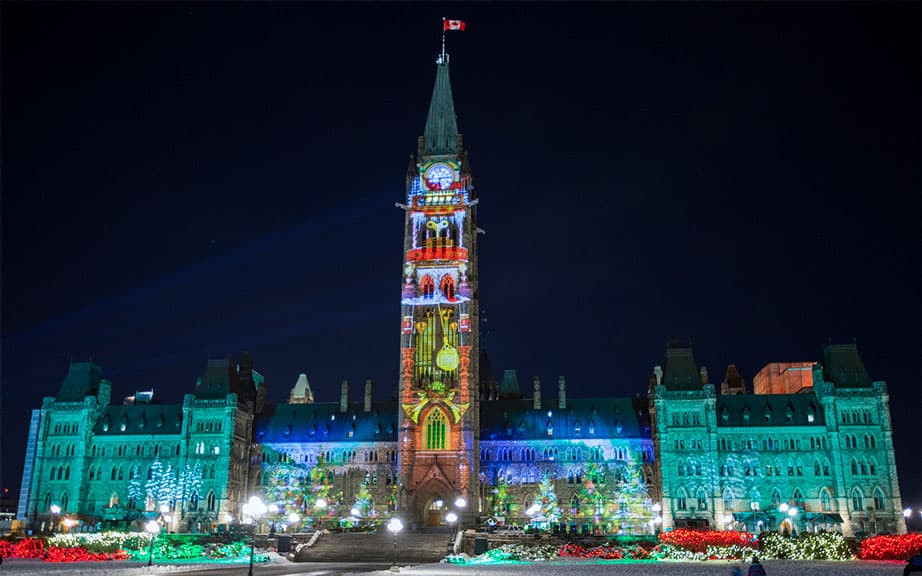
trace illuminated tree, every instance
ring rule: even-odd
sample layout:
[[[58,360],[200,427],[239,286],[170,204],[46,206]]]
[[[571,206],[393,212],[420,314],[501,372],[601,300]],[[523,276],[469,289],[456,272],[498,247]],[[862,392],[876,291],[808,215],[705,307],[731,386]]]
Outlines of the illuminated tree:
[[[539,506],[539,515],[544,518],[549,522],[554,522],[560,517],[561,512],[553,482],[546,472],[540,484],[540,491],[536,502]]]
[[[156,504],[158,500],[157,496],[160,490],[160,483],[162,479],[163,471],[163,467],[158,456],[151,465],[150,469],[148,471],[148,478],[145,487],[145,493],[148,500],[153,500]]]
[[[341,492],[334,490],[334,471],[328,465],[321,449],[321,454],[318,458],[318,463],[310,470],[310,479],[311,487],[309,499],[305,502],[309,509],[316,509],[316,513],[322,514],[324,509],[317,506],[318,500],[323,500],[326,504],[326,516],[334,516],[336,509],[341,504]]]
[[[140,466],[136,465],[130,470],[130,477],[127,490],[129,501],[135,503],[136,506],[139,501],[144,499],[146,493],[141,481]]]
[[[580,488],[577,493],[579,501],[579,507],[577,511],[577,516],[589,517],[598,515],[604,512],[604,504],[606,500],[606,486],[604,469],[595,463],[590,463],[585,467]]]
[[[497,480],[496,486],[493,490],[492,506],[493,514],[497,516],[504,516],[513,512],[514,503],[509,492],[509,485],[504,476],[500,476]]]
[[[369,516],[373,505],[372,496],[368,488],[368,478],[367,475],[360,486],[354,502],[353,507],[357,509],[362,516]]]

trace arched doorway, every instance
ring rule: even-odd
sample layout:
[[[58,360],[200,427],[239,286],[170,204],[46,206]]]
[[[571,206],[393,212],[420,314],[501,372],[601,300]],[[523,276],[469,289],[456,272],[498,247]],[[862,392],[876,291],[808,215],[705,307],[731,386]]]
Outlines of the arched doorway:
[[[438,526],[442,521],[443,515],[451,504],[454,491],[445,483],[436,479],[430,479],[417,489],[413,499],[412,509],[417,526],[423,526],[427,527]]]

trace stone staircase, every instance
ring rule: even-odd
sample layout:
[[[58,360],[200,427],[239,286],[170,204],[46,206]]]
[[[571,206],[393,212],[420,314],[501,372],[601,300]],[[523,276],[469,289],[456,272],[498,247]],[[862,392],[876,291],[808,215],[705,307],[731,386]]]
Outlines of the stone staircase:
[[[383,527],[378,532],[356,533],[338,533],[324,534],[310,547],[302,547],[297,553],[293,553],[289,558],[301,562],[392,562],[394,558],[394,536]],[[447,528],[432,528],[421,532],[403,531],[398,536],[398,565],[437,562],[448,554],[450,533]],[[297,549],[293,545],[292,552]]]

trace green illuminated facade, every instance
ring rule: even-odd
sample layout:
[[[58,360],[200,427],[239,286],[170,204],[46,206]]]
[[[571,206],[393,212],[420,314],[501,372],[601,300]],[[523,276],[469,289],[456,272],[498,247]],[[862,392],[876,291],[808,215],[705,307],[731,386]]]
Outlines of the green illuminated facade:
[[[399,400],[375,403],[368,380],[361,402],[350,397],[348,381],[340,386],[339,402],[317,403],[303,374],[285,403],[266,403],[266,386],[248,358],[210,361],[205,373],[181,404],[158,404],[152,392],[137,393],[121,403],[111,402],[111,385],[93,363],[72,363],[59,391],[32,414],[18,516],[37,529],[71,515],[89,526],[110,522],[129,526],[168,510],[171,530],[205,530],[242,520],[241,507],[250,495],[260,493],[278,507],[277,522],[296,511],[304,522],[355,516],[365,519],[397,514],[416,524],[437,524],[460,497],[467,501],[461,518],[492,517],[499,521],[540,524],[556,530],[646,533],[677,527],[792,531],[839,530],[845,533],[905,533],[894,455],[886,384],[870,379],[854,345],[828,345],[822,361],[771,365],[757,375],[752,394],[732,366],[719,387],[711,383],[688,347],[668,346],[663,364],[654,367],[646,398],[606,396],[622,382],[581,383],[600,392],[591,398],[568,398],[565,378],[556,380],[556,395],[545,394],[538,377],[525,395],[511,369],[498,384],[479,345],[476,205],[470,165],[458,131],[445,54],[440,58],[426,128],[407,176],[407,205],[402,204],[405,232],[400,301],[400,371],[388,387]]]

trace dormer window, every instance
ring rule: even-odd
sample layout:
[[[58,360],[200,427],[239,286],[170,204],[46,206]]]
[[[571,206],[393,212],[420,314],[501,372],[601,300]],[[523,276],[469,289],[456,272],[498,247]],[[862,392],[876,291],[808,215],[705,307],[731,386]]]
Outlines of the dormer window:
[[[595,431],[595,427],[594,420],[590,420],[588,424],[588,432],[590,435],[594,435]]]
[[[554,435],[553,434],[553,426],[552,421],[549,417],[546,423],[547,434],[549,437]]]
[[[578,435],[581,433],[581,424],[579,419],[577,419],[574,425],[574,433]]]

